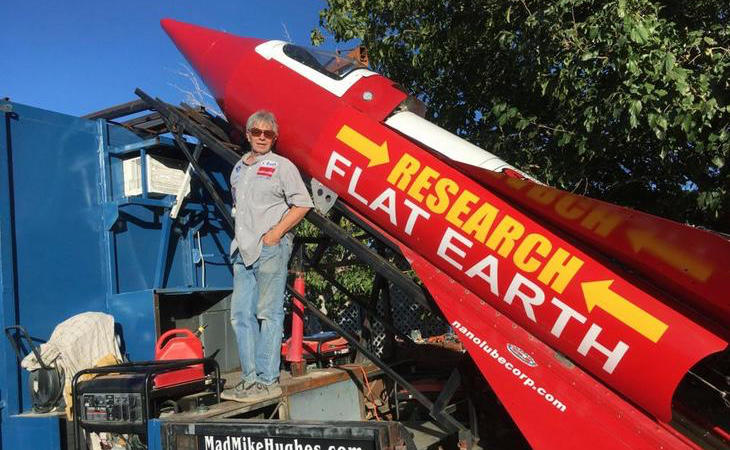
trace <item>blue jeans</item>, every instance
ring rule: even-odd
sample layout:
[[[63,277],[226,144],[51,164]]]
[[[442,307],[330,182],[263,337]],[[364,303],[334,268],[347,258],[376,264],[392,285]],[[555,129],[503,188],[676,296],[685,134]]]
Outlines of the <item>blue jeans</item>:
[[[234,282],[231,303],[231,321],[236,337],[243,378],[245,388],[256,382],[270,385],[278,381],[284,316],[284,300],[287,276],[287,267],[292,249],[292,238],[286,234],[277,245],[263,247],[259,259],[249,266],[245,266],[238,251],[234,256],[233,263]]]

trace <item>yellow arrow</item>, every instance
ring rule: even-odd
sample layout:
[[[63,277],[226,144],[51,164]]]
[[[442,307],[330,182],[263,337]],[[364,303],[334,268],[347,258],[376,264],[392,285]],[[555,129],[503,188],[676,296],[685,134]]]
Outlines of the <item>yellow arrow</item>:
[[[606,312],[636,331],[648,339],[655,343],[659,340],[667,329],[668,325],[643,310],[610,289],[613,280],[604,280],[604,281],[582,282],[581,286],[589,313],[596,306],[602,309]]]
[[[389,155],[386,141],[379,145],[348,126],[344,124],[336,136],[336,138],[349,146],[359,153],[366,157],[370,161],[367,167],[371,167],[388,163],[389,161]]]
[[[643,250],[652,255],[660,259],[672,267],[686,274],[699,281],[705,282],[713,272],[713,267],[706,263],[693,257],[682,249],[665,242],[655,236],[652,232],[648,231],[633,229],[625,231],[635,254]]]

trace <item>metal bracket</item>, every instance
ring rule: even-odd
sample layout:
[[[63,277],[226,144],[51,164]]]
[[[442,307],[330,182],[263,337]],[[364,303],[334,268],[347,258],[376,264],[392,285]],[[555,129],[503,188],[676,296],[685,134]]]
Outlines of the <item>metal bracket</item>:
[[[313,200],[315,207],[320,213],[325,214],[335,205],[338,197],[336,193],[314,178],[312,178],[310,183],[313,196]]]

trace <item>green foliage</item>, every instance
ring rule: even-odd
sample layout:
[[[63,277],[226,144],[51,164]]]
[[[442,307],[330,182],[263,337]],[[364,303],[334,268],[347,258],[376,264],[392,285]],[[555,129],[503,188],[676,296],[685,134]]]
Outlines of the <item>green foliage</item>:
[[[552,185],[675,219],[730,232],[730,170],[726,164],[730,147],[730,3],[705,0],[682,2],[675,0],[554,0],[460,1],[438,0],[329,0],[320,14],[320,27],[312,32],[313,43],[320,42],[324,31],[339,40],[359,39],[367,46],[373,66],[428,102],[432,121],[497,154]]]
[[[339,245],[330,247],[321,260],[319,266],[351,292],[363,298],[368,298],[373,282],[375,274],[369,267],[355,263],[351,258],[349,252]],[[305,279],[309,299],[322,308],[329,310],[330,317],[336,317],[336,313],[347,305],[348,299],[344,294],[335,288],[314,270],[308,270],[305,274]],[[305,219],[297,226],[296,233],[300,238],[313,238],[321,236],[319,230]],[[357,233],[356,227],[347,221],[339,224],[353,235]],[[305,244],[306,255],[311,256],[317,248],[317,244]]]

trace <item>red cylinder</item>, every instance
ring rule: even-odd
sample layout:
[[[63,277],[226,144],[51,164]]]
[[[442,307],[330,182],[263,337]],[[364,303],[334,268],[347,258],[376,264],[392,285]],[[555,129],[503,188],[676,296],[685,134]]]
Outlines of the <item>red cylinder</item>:
[[[289,362],[302,362],[303,322],[304,310],[304,306],[295,296],[292,300],[292,331],[287,352],[286,359]],[[305,296],[306,287],[305,286],[305,281],[301,273],[298,273],[294,281],[294,290],[302,296]]]

